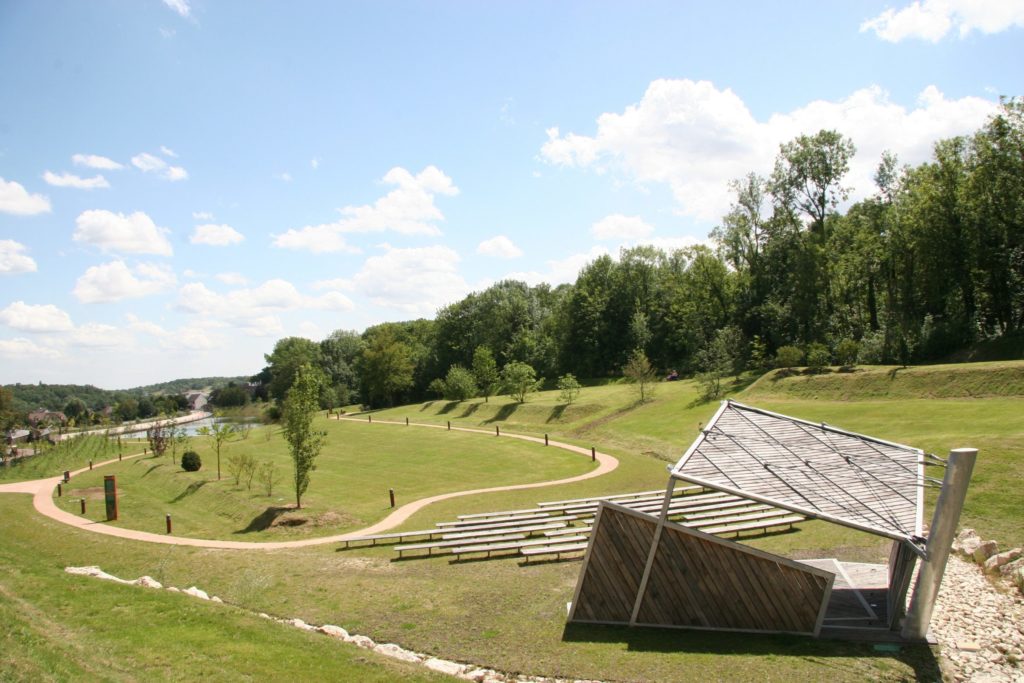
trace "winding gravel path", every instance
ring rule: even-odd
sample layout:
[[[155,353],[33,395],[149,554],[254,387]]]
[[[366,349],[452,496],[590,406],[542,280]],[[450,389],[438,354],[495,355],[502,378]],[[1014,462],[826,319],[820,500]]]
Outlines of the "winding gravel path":
[[[342,534],[294,541],[260,542],[228,541],[164,535],[112,526],[83,518],[60,509],[53,500],[53,492],[62,477],[58,476],[44,479],[0,485],[0,493],[20,493],[33,495],[33,505],[38,512],[59,522],[88,531],[127,539],[156,543],[221,549],[272,550],[304,547],[339,542],[355,537],[382,533],[401,525],[412,515],[432,503],[463,496],[547,487],[578,482],[601,476],[615,470],[620,462],[615,457],[599,452],[594,455],[599,467],[589,472],[570,478],[525,484],[484,488],[447,493],[425,498],[405,504],[377,523],[363,529]],[[591,450],[551,439],[548,446],[560,448],[591,458]],[[503,432],[500,438],[512,438],[543,444],[545,439],[530,436]],[[495,433],[485,430],[452,426],[450,430],[491,435]],[[448,429],[445,425],[410,423],[414,427]],[[379,424],[407,426],[404,422],[379,420],[367,426]],[[100,467],[119,461],[112,459],[93,466]],[[71,472],[72,476],[88,471],[88,467]],[[365,422],[357,418],[339,418],[348,421]],[[124,458],[136,458],[145,454],[139,453]]]

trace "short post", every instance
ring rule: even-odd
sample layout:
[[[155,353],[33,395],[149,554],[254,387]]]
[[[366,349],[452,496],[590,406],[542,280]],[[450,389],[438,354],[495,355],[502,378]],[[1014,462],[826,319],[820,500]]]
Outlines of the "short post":
[[[395,493],[393,488],[389,488],[390,504],[391,508],[395,508]]]
[[[89,463],[89,470],[92,470],[93,468],[93,462],[90,458]]]
[[[122,454],[123,453],[119,452],[118,456],[119,461],[122,461]]]
[[[148,455],[148,448],[144,448],[144,455]]]
[[[920,640],[926,638],[936,598],[939,590],[978,451],[972,448],[962,448],[952,450],[947,461],[944,479],[935,507],[925,550],[926,557],[921,566],[911,602],[901,632],[903,638]]]
[[[449,421],[447,421],[447,430],[450,431],[451,429],[451,422]]]
[[[409,426],[409,418],[407,417],[406,416],[405,421],[406,426]]]
[[[495,427],[496,436],[500,436],[500,428],[497,424]]]
[[[596,461],[596,448],[592,446],[592,450],[591,448],[592,454],[592,462],[595,461]]]
[[[58,483],[57,489],[58,497],[62,497],[62,484],[60,483]]]
[[[172,534],[172,518],[170,513],[165,514],[166,532],[168,534]]]
[[[81,497],[80,502],[80,511],[82,515],[86,515],[86,499]]]
[[[70,475],[70,471],[64,471],[63,475],[63,479],[64,483],[70,482],[69,481]]]
[[[549,444],[548,434],[545,434],[544,437],[545,446],[548,446]]]
[[[369,415],[368,413],[368,423],[372,423],[372,415]]]

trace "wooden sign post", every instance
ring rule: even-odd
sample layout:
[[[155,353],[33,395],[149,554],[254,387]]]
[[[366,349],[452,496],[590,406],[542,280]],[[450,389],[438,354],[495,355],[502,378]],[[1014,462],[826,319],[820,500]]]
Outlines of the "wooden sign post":
[[[118,518],[117,493],[116,486],[116,475],[104,475],[104,494],[105,500],[107,521],[116,521]]]

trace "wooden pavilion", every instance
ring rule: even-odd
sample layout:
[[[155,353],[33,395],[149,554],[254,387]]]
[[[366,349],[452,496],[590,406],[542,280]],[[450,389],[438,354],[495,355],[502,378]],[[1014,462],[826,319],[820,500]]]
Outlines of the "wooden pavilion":
[[[726,401],[670,472],[661,514],[644,513],[604,501],[600,505],[570,609],[570,622],[893,639],[924,640],[975,457],[974,449],[954,450],[948,462],[915,448]],[[832,559],[800,562],[717,537],[668,519],[668,504],[679,481],[683,481],[893,540],[888,566],[844,563]],[[923,531],[924,487],[943,485],[928,537]],[[927,465],[946,467],[944,481],[925,476]],[[908,610],[907,601],[917,560],[922,562]]]

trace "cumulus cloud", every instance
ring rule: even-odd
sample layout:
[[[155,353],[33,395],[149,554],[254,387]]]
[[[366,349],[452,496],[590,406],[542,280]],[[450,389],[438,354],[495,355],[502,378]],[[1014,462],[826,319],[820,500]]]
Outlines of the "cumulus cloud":
[[[103,303],[143,297],[164,291],[176,285],[176,279],[171,269],[163,265],[143,263],[131,268],[119,259],[105,264],[90,267],[76,282],[73,293],[78,300],[84,303]]]
[[[6,213],[16,215],[33,215],[51,212],[50,200],[45,196],[40,194],[31,194],[19,183],[15,181],[6,181],[0,176],[0,213]]]
[[[76,229],[73,235],[73,241],[95,245],[105,252],[138,253],[171,256],[174,252],[166,236],[168,229],[157,226],[149,216],[141,211],[126,215],[103,210],[86,210],[76,218]]]
[[[498,258],[510,259],[522,256],[523,253],[521,249],[513,243],[511,239],[503,235],[499,235],[478,244],[477,253]]]
[[[214,219],[214,214],[210,212],[202,211],[192,212],[192,216],[194,220],[211,221]]]
[[[192,244],[203,244],[211,246],[227,246],[240,243],[244,240],[244,236],[232,227],[225,224],[203,224],[195,226],[193,234],[189,237]]]
[[[470,291],[470,287],[458,272],[459,255],[453,250],[444,246],[400,249],[384,245],[385,253],[368,258],[360,270],[352,279],[352,288],[368,297],[374,305],[391,308],[413,315],[433,315],[439,308],[463,297]]]
[[[317,170],[319,168],[320,162],[319,158],[313,157],[310,162],[310,165],[313,170]]]
[[[60,358],[62,355],[60,351],[56,349],[40,345],[33,341],[25,338],[16,338],[7,340],[0,340],[0,355],[13,359],[51,359]]]
[[[342,218],[335,222],[292,229],[274,237],[274,245],[281,248],[302,249],[316,252],[347,251],[351,249],[340,235],[344,233],[369,233],[390,231],[405,235],[421,235],[436,236],[442,234],[436,223],[445,219],[435,203],[436,195],[455,196],[459,191],[450,178],[437,168],[431,165],[415,175],[400,167],[393,168],[383,177],[382,183],[396,187],[372,204],[347,206],[341,209]]]
[[[918,39],[936,43],[956,28],[961,39],[974,31],[991,34],[1014,28],[1024,27],[1024,0],[916,0],[900,10],[889,8],[878,15],[863,22],[860,27],[861,32],[872,31],[883,40],[895,43],[908,39]]]
[[[179,157],[177,153],[171,149],[165,146],[160,146],[160,150],[163,155],[168,157],[175,158]]]
[[[188,0],[163,0],[164,4],[182,17],[187,18],[190,16],[191,8]]]
[[[151,336],[157,340],[161,348],[169,350],[186,350],[190,351],[215,349],[222,346],[222,340],[212,335],[203,327],[196,325],[186,325],[174,330],[169,330],[153,322],[143,320],[132,314],[128,314],[129,329]]]
[[[22,244],[13,240],[6,240],[0,240],[0,274],[12,274],[34,272],[37,270],[37,265],[34,259],[26,255],[27,248]]]
[[[100,174],[90,178],[85,178],[69,173],[65,172],[60,175],[47,171],[43,175],[44,181],[53,186],[62,187],[67,187],[90,190],[100,188],[109,188],[110,186],[107,180]]]
[[[312,288],[316,290],[341,290],[350,291],[354,289],[354,285],[350,279],[344,278],[334,278],[336,279],[321,280],[313,283]]]
[[[601,256],[610,255],[611,251],[605,246],[592,246],[588,251],[570,255],[561,259],[553,259],[545,262],[546,269],[542,271],[520,271],[507,274],[504,279],[520,280],[532,285],[544,283],[555,285],[574,282],[582,269],[591,262]]]
[[[215,275],[216,279],[225,284],[233,286],[243,286],[248,283],[248,279],[239,273],[233,272],[226,272]]]
[[[157,173],[162,177],[170,181],[178,181],[188,179],[188,174],[186,170],[179,166],[170,166],[161,158],[151,154],[144,152],[132,157],[131,161],[132,165],[145,173]]]
[[[87,323],[74,329],[71,335],[71,340],[74,345],[93,348],[112,348],[130,345],[133,340],[130,334],[114,326],[97,323]]]
[[[64,311],[52,304],[38,305],[31,305],[19,300],[12,303],[0,311],[0,322],[13,329],[26,332],[41,333],[63,332],[73,329],[73,324],[69,315]]]
[[[625,216],[621,214],[612,214],[593,224],[591,228],[591,233],[594,238],[600,240],[626,240],[641,239],[649,236],[653,233],[654,228],[637,216]]]
[[[72,162],[76,165],[85,166],[91,168],[103,170],[119,170],[123,168],[123,165],[109,158],[98,155],[89,155],[77,153],[72,156]]]
[[[780,144],[803,134],[813,134],[822,129],[835,129],[852,139],[858,150],[846,182],[854,188],[854,200],[873,192],[873,173],[884,149],[895,152],[902,162],[913,164],[928,160],[935,140],[974,131],[997,108],[994,102],[974,97],[947,99],[934,85],[924,89],[912,110],[891,101],[886,91],[874,86],[857,91],[839,101],[814,101],[791,112],[774,114],[765,121],[758,121],[738,96],[729,89],[721,90],[708,81],[658,80],[651,83],[640,102],[629,106],[621,113],[600,114],[593,137],[549,129],[540,156],[552,165],[622,174],[642,186],[653,182],[670,186],[680,213],[706,221],[716,220],[728,210],[730,199],[727,182],[752,171],[769,174]]]

